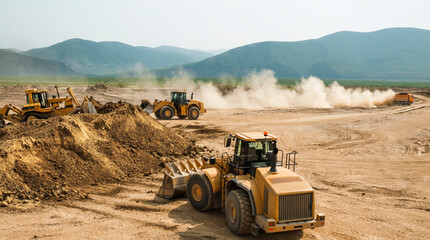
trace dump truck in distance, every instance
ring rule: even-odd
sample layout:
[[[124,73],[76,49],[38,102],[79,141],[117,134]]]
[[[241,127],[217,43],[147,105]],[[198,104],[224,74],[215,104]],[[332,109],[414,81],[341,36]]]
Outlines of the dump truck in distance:
[[[404,93],[399,93],[395,95],[394,102],[395,103],[398,105],[411,105],[413,103],[414,99],[412,94]]]
[[[186,194],[192,206],[199,211],[208,211],[214,209],[221,209],[225,211],[229,229],[236,235],[249,234],[258,235],[260,230],[271,233],[299,230],[303,229],[321,227],[325,225],[325,215],[315,211],[315,191],[301,176],[294,172],[296,163],[296,152],[285,153],[276,147],[278,138],[266,132],[248,132],[229,136],[224,139],[224,147],[229,147],[234,140],[235,148],[233,155],[225,152],[216,158],[207,158],[203,160],[191,160],[165,163],[166,168],[163,183],[158,193],[161,197],[168,199]],[[280,162],[277,158],[279,152],[281,156]]]

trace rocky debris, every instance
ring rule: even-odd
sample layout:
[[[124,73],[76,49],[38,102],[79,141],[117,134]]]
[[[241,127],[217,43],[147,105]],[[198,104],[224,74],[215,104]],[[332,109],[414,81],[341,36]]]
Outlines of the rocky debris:
[[[106,92],[110,89],[105,85],[103,84],[96,84],[92,86],[89,86],[86,90],[86,92]]]

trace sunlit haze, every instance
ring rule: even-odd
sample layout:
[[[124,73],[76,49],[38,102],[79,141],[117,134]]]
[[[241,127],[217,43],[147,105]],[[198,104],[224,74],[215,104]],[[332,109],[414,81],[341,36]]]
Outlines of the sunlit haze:
[[[211,1],[194,0],[174,1],[153,1],[131,0],[126,1],[108,0],[97,0],[87,1],[83,0],[67,1],[41,0],[15,0],[13,1],[2,1],[0,9],[0,48],[15,48],[21,50],[48,46],[72,38],[80,38],[95,41],[118,41],[136,46],[156,47],[162,45],[169,45],[192,49],[212,50],[219,49],[228,49],[256,42],[267,41],[295,41],[316,38],[339,31],[354,31],[367,32],[392,27],[412,27],[430,29],[430,2],[423,0],[397,1],[382,0],[376,1],[369,0],[351,1],[332,0],[328,1],[309,0],[305,1],[270,0],[266,1],[225,0]]]

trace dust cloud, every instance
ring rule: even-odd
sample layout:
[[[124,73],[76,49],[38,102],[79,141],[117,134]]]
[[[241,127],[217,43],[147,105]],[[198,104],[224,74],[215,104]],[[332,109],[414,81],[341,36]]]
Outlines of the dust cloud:
[[[316,77],[303,78],[294,86],[290,88],[286,88],[277,84],[278,81],[272,70],[264,70],[251,74],[229,91],[225,92],[221,91],[218,86],[211,82],[195,82],[190,74],[182,70],[178,70],[177,74],[169,81],[164,83],[164,89],[169,89],[180,90],[185,89],[189,92],[194,92],[194,99],[204,102],[205,107],[215,109],[232,109],[237,108],[252,109],[275,108],[297,108],[302,107],[315,108],[356,107],[374,107],[388,104],[393,101],[395,93],[391,89],[384,91],[375,90],[371,91],[367,89],[359,88],[346,88],[335,82],[326,87],[322,80]],[[231,78],[225,78],[224,83],[232,83]]]

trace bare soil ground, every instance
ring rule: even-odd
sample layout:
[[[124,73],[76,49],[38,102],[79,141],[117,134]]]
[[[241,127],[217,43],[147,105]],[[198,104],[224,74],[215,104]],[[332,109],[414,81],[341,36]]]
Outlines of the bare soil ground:
[[[389,106],[377,108],[309,109],[225,110],[210,110],[197,121],[175,119],[170,121],[159,121],[164,125],[176,131],[188,133],[198,139],[197,144],[214,148],[213,155],[232,150],[221,147],[225,133],[249,131],[267,131],[281,138],[278,147],[288,152],[294,150],[299,151],[297,171],[316,189],[316,210],[327,215],[326,226],[318,229],[278,234],[262,234],[258,237],[247,236],[237,237],[229,232],[222,210],[203,213],[193,210],[185,197],[170,201],[155,196],[163,178],[160,172],[146,177],[134,178],[115,184],[82,187],[89,195],[89,199],[80,201],[44,202],[19,208],[0,208],[0,238],[13,239],[43,238],[50,239],[224,239],[429,239],[430,232],[430,98],[416,95],[416,102],[410,106]],[[100,102],[123,100],[138,105],[141,98],[151,98],[151,93],[137,90],[116,88],[91,93]],[[0,105],[12,102],[20,107],[25,101],[22,89],[9,90],[1,89]],[[78,98],[88,93],[84,87],[75,91]]]

